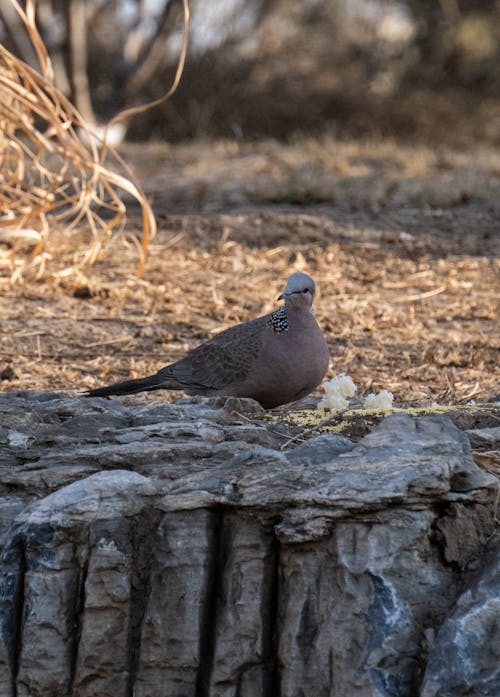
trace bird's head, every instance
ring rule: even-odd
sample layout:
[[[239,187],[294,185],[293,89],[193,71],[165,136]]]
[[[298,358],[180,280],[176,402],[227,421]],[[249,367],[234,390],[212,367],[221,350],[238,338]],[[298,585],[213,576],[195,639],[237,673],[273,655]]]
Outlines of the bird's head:
[[[284,299],[287,305],[299,306],[304,305],[311,306],[312,304],[315,292],[315,284],[312,278],[303,272],[295,272],[288,278],[284,292],[278,297],[278,300]]]

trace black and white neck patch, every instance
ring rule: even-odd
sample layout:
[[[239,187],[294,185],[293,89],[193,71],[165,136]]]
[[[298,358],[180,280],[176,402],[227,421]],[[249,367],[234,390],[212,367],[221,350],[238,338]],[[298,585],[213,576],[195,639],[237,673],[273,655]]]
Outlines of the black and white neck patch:
[[[282,306],[277,310],[270,315],[269,322],[274,332],[279,333],[288,330],[288,320],[287,316],[286,307]]]

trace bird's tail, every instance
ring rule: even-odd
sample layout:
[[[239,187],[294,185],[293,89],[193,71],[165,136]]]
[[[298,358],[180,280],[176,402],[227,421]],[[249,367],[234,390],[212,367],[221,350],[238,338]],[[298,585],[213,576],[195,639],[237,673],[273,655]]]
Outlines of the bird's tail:
[[[87,391],[84,396],[89,397],[101,397],[125,395],[152,390],[161,389],[165,386],[165,382],[156,375],[120,382],[107,386]]]

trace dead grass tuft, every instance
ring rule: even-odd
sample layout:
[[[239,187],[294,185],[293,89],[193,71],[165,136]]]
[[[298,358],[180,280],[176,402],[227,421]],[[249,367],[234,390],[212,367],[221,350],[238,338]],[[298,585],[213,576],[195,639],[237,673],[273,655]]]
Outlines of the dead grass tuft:
[[[41,72],[37,72],[0,45],[0,275],[12,284],[28,278],[44,278],[49,270],[51,275],[66,277],[95,262],[103,253],[111,238],[122,231],[126,220],[126,207],[119,192],[126,192],[138,201],[142,210],[142,242],[136,246],[140,256],[138,271],[142,271],[149,242],[156,230],[155,218],[139,184],[133,181],[125,164],[116,152],[94,134],[77,111],[53,84],[51,63],[34,22],[33,2],[28,2],[26,12],[12,0],[35,47]]]

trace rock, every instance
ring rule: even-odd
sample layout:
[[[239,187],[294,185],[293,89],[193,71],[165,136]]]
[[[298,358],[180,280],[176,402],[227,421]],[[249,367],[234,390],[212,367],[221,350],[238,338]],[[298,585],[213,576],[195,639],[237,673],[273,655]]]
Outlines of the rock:
[[[354,446],[350,440],[341,436],[327,433],[314,437],[307,441],[298,445],[287,453],[290,462],[314,465],[321,464],[332,459],[337,455],[352,450]]]
[[[500,426],[491,428],[471,429],[466,431],[472,447],[474,448],[493,449],[500,449]]]
[[[492,558],[484,552],[493,545],[497,480],[474,465],[467,437],[445,417],[390,416],[356,445],[327,433],[284,451],[280,448],[291,436],[268,425],[262,410],[246,400],[196,399],[138,405],[44,393],[14,392],[0,394],[0,695],[8,697],[179,697],[187,695],[258,697],[387,697],[491,694],[498,678],[496,648],[484,645],[493,632],[500,592]]]
[[[488,697],[500,694],[500,634],[499,629],[500,607],[500,544],[496,542],[487,549],[485,562],[476,578],[471,581],[469,587],[458,599],[450,615],[439,629],[431,650],[423,682],[422,697],[464,697],[472,695]]]

